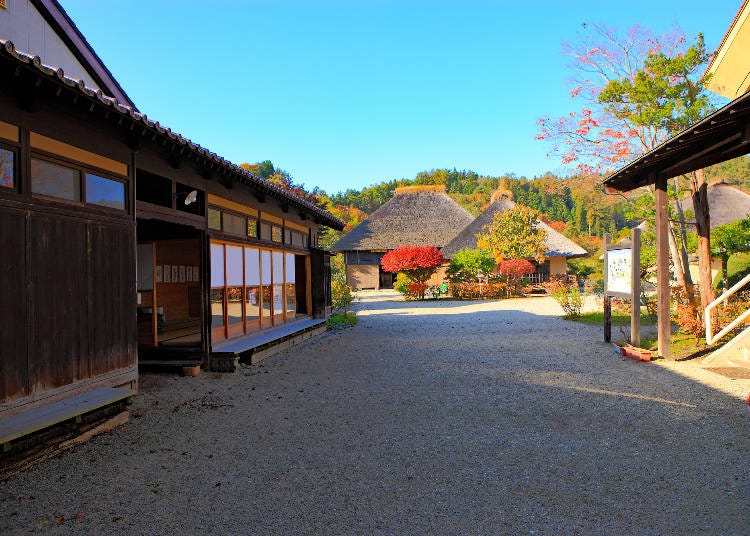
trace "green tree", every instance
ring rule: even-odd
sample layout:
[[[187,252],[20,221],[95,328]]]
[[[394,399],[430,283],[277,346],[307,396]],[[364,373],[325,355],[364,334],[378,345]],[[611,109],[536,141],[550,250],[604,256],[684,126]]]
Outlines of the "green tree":
[[[477,235],[479,248],[490,250],[497,262],[513,259],[532,259],[540,260],[544,259],[546,232],[538,225],[540,213],[534,209],[521,205],[516,205],[512,208],[495,214],[491,223],[485,227],[484,232]]]
[[[723,291],[728,290],[728,272],[727,268],[729,257],[736,253],[750,251],[750,217],[730,223],[718,226],[712,230],[712,254],[721,258],[722,266],[722,273]]]
[[[480,249],[464,249],[454,255],[447,270],[447,277],[451,282],[466,281],[476,282],[479,273],[488,274],[493,272],[495,265],[495,260],[492,254],[486,250]]]

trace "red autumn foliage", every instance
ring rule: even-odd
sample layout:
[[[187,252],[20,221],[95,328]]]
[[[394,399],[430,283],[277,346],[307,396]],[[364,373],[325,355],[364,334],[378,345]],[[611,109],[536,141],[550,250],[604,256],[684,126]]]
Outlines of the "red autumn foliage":
[[[426,269],[435,269],[442,265],[445,261],[438,248],[431,246],[423,246],[407,245],[388,252],[382,257],[381,264],[384,270],[390,272],[403,272]]]
[[[512,259],[503,261],[499,265],[499,272],[509,278],[516,279],[534,273],[536,269],[534,265],[530,261],[523,259]]]

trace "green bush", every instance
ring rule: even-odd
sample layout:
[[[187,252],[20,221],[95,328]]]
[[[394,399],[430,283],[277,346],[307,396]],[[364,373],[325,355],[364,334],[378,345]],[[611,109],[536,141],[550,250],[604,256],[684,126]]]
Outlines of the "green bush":
[[[571,284],[561,281],[551,281],[548,285],[548,292],[562,308],[564,312],[564,318],[569,319],[576,319],[580,317],[585,295],[580,290],[577,284]]]
[[[355,314],[350,312],[340,312],[330,317],[326,322],[326,328],[329,330],[340,328],[352,327],[357,324],[358,320]]]
[[[342,310],[346,314],[347,309],[353,300],[350,287],[344,282],[340,280],[334,280],[331,285],[332,303],[334,311]]]
[[[393,286],[394,290],[404,295],[408,295],[408,289],[409,285],[414,282],[404,273],[400,271],[396,276]]]

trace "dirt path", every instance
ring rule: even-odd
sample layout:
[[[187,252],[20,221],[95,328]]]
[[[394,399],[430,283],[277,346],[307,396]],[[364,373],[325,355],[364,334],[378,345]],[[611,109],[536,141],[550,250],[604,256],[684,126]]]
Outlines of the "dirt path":
[[[547,298],[474,303],[454,302],[403,303],[384,293],[366,293],[358,303],[360,323],[353,329],[330,333],[298,349],[232,375],[204,374],[197,378],[145,375],[128,424],[0,484],[0,533],[135,534],[746,534],[750,523],[750,446],[747,436],[750,414],[736,394],[750,386],[693,370],[698,379],[712,376],[712,387],[694,380],[679,367],[637,363],[619,358],[601,340],[600,328],[560,320],[556,304]]]

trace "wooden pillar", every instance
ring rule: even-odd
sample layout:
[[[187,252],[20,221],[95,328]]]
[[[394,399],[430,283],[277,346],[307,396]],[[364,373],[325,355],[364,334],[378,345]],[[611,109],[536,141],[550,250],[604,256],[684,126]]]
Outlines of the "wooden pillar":
[[[603,313],[604,317],[604,342],[611,343],[611,298],[607,293],[608,284],[607,263],[607,256],[611,243],[611,233],[605,233],[604,236],[605,264],[604,262],[604,289],[605,293],[604,300],[604,309]]]
[[[668,220],[667,201],[667,177],[660,177],[655,180],[656,228],[657,270],[657,303],[658,325],[658,355],[666,359],[671,359],[670,349],[671,331],[670,303],[669,268]]]
[[[640,345],[640,297],[641,293],[640,262],[640,228],[636,227],[631,230],[631,244],[632,272],[631,287],[632,291],[631,310],[631,344],[636,347]]]

